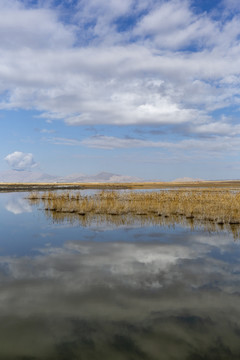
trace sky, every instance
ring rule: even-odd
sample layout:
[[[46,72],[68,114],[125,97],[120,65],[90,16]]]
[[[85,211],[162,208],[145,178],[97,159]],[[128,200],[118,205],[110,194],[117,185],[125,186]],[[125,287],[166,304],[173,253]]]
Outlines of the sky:
[[[206,179],[240,179],[240,2],[236,0],[103,0],[0,0],[0,171],[6,171],[10,169],[36,171],[60,176],[82,173],[91,175],[103,171],[155,180],[171,180],[182,177]]]

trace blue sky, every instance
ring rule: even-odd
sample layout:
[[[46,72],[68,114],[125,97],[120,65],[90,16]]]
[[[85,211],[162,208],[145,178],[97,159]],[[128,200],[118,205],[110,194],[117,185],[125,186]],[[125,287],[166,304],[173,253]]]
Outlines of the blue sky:
[[[94,174],[105,171],[149,179],[170,180],[181,177],[188,177],[208,179],[240,179],[240,128],[239,115],[240,93],[240,2],[236,0],[168,0],[78,0],[58,1],[0,0],[0,129],[1,133],[0,152],[0,171],[11,169],[39,171],[57,175],[68,175],[74,173]]]

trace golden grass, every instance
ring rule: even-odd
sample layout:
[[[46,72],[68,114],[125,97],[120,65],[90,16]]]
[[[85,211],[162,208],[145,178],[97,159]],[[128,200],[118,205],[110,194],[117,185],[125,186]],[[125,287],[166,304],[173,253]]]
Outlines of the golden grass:
[[[141,226],[161,225],[174,227],[177,223],[191,228],[200,227],[212,232],[225,230],[232,233],[235,239],[240,238],[240,213],[239,209],[240,201],[240,193],[235,191],[230,191],[223,188],[219,189],[209,188],[211,189],[201,189],[187,190],[183,189],[167,191],[139,192],[103,191],[90,196],[84,196],[79,192],[74,194],[66,191],[61,193],[51,192],[40,193],[34,192],[29,195],[29,200],[32,205],[43,205],[47,216],[54,222],[60,223],[67,220],[72,223],[78,222],[83,226],[90,226],[105,223],[112,226],[131,225],[136,222]]]
[[[31,191],[35,190],[39,191],[50,190],[52,191],[60,189],[70,189],[74,190],[89,189],[130,189],[164,189],[169,188],[173,189],[188,188],[206,188],[208,189],[213,188],[240,189],[240,180],[232,181],[204,181],[182,182],[146,182],[124,183],[101,183],[97,182],[93,183],[0,183],[0,192],[19,191]]]
[[[63,217],[67,214],[75,214],[79,217],[98,215],[114,217],[115,216],[124,216],[127,218],[139,216],[147,218],[174,218],[174,223],[183,219],[200,223],[210,222],[221,226],[226,224],[231,226],[240,224],[240,192],[227,190],[223,188],[219,189],[187,189],[164,191],[141,192],[127,191],[129,192],[112,191],[103,191],[87,196],[82,196],[80,192],[76,193],[72,193],[66,191],[61,193],[53,192],[38,193],[34,192],[30,194],[28,198],[31,204],[35,204],[42,203],[47,213],[55,219]]]

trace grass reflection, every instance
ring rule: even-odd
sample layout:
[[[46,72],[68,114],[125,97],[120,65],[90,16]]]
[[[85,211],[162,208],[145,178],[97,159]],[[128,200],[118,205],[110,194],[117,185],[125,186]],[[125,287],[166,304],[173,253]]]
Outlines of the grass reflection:
[[[200,227],[210,232],[226,231],[231,232],[235,240],[240,237],[240,193],[224,189],[213,190],[213,189],[196,189],[192,190],[176,190],[155,192],[132,192],[102,191],[92,195],[82,196],[80,192],[74,193],[67,192],[58,193],[54,192],[36,193],[31,193],[28,198],[31,205],[40,205],[44,207],[46,216],[56,223],[60,223],[66,221],[73,223],[77,222],[82,226],[87,227],[93,224],[100,224],[104,223],[116,226],[131,225],[136,223],[140,226],[167,226],[172,227],[176,224],[193,229],[193,230]]]

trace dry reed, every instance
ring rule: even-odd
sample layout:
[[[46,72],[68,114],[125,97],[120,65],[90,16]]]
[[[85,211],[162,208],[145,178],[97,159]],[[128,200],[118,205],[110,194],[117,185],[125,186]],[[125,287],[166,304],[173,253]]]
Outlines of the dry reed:
[[[185,190],[179,191],[172,190],[170,191],[148,192],[131,192],[103,191],[90,196],[83,196],[79,193],[61,192],[63,193],[47,192],[42,194],[38,193],[31,193],[28,198],[32,203],[42,201],[46,210],[60,212],[85,214],[90,213],[116,215],[120,215],[132,213],[140,215],[155,214],[159,216],[165,216],[180,215],[201,220],[207,220],[216,222],[222,224],[226,223],[233,224],[240,224],[240,193],[228,191]]]
[[[221,225],[227,224],[232,225],[240,224],[240,193],[222,189],[215,190],[213,189],[202,189],[200,190],[181,190],[142,192],[137,192],[103,191],[87,196],[83,196],[80,192],[72,193],[66,191],[61,193],[52,192],[38,193],[31,193],[28,198],[32,204],[42,202],[46,211],[64,214],[76,214],[82,216],[91,214],[108,215],[112,216],[121,215],[147,216],[152,215],[160,217],[185,217],[185,219],[212,222]]]

